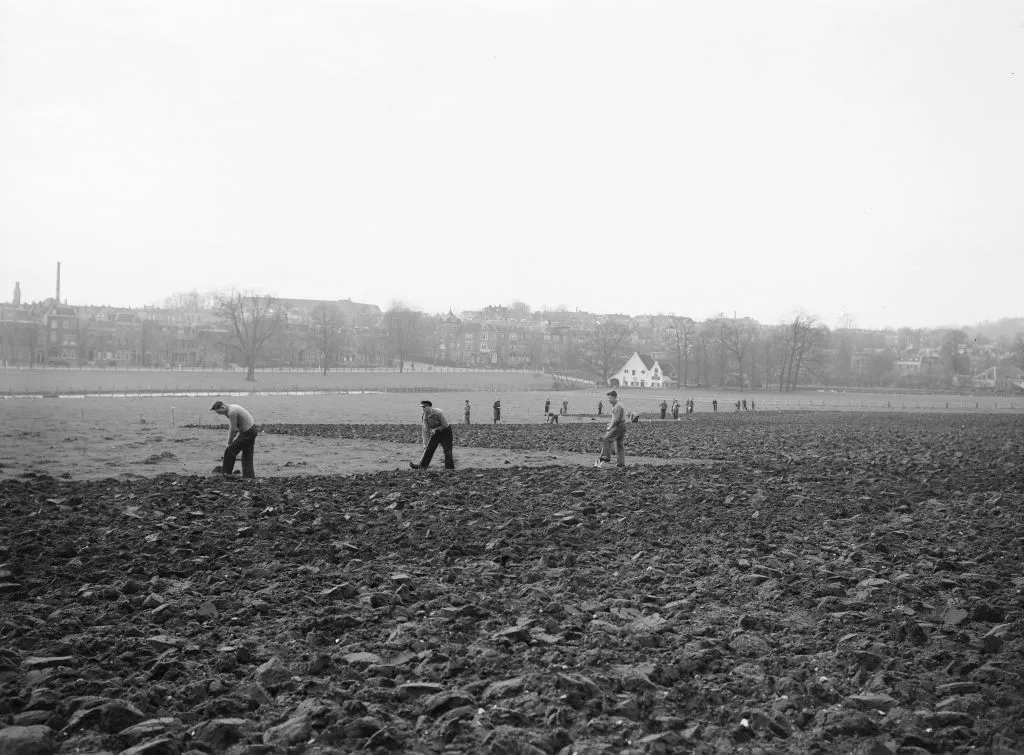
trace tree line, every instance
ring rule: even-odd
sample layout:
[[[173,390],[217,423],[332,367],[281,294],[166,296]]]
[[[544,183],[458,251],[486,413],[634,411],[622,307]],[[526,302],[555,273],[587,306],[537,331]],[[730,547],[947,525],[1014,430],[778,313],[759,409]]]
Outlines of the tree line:
[[[670,364],[680,385],[728,386],[787,392],[802,386],[884,387],[898,384],[934,388],[951,387],[954,376],[977,372],[995,364],[1015,364],[1024,369],[1024,337],[1020,333],[997,349],[983,347],[994,345],[982,336],[971,337],[961,329],[870,331],[848,328],[830,329],[814,315],[799,312],[786,322],[767,326],[751,318],[719,316],[700,321],[684,316],[654,316],[650,332],[641,333],[621,319],[596,316],[586,325],[560,330],[557,348],[541,351],[537,341],[522,345],[530,366],[566,377],[583,377],[604,385],[634,351],[657,353]],[[232,346],[242,355],[251,381],[265,346],[286,325],[288,314],[271,296],[242,293],[216,295],[212,305],[227,327]],[[435,341],[440,319],[398,304],[385,311],[377,328],[362,337],[375,341],[368,350],[404,371],[409,361],[432,362],[435,356],[426,345]],[[325,371],[343,346],[360,336],[337,307],[320,302],[308,314],[309,335],[318,352]],[[902,375],[896,365],[914,359],[919,367]],[[528,317],[530,312],[518,304],[518,315]]]

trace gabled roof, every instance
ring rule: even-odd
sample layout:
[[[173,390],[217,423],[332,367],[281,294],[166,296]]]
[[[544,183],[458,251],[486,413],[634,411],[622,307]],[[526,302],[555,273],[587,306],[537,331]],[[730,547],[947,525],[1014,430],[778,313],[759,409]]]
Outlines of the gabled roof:
[[[637,354],[646,367],[648,369],[652,369],[656,362],[655,358],[649,354]]]

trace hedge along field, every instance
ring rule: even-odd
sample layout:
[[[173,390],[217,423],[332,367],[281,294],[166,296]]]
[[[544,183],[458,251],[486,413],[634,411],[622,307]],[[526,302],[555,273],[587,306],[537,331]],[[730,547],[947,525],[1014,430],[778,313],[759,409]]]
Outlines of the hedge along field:
[[[470,390],[516,390],[543,389],[551,386],[551,378],[540,373],[516,371],[417,370],[404,372],[380,371],[330,371],[326,375],[319,372],[256,372],[256,382],[245,382],[245,372],[221,371],[119,370],[51,369],[0,369],[0,394],[20,394],[69,395],[91,393],[228,392],[389,390],[399,391],[426,388],[441,390],[465,389]]]

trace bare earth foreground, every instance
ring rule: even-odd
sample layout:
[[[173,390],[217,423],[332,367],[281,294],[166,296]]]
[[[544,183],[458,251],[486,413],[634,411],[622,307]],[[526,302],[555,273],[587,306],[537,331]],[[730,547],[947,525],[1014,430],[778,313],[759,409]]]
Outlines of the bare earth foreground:
[[[1024,746],[1024,477],[1020,467],[1024,428],[1014,415],[865,414],[848,412],[730,414],[631,426],[627,441],[633,467],[607,472],[591,469],[599,428],[585,416],[557,426],[525,423],[457,428],[457,471],[413,472],[406,463],[418,450],[415,424],[300,421],[263,411],[255,482],[209,476],[226,434],[223,426],[188,427],[120,409],[106,418],[91,404],[77,415],[4,406],[0,487],[0,753],[73,752],[570,753],[713,752],[1012,753]]]

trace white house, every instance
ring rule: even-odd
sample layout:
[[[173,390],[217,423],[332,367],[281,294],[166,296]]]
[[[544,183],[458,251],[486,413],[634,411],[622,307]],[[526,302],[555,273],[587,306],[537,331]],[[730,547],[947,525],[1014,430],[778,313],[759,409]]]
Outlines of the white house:
[[[609,387],[666,388],[674,385],[670,375],[665,374],[657,360],[648,354],[640,354],[636,351],[620,369],[609,378]]]

